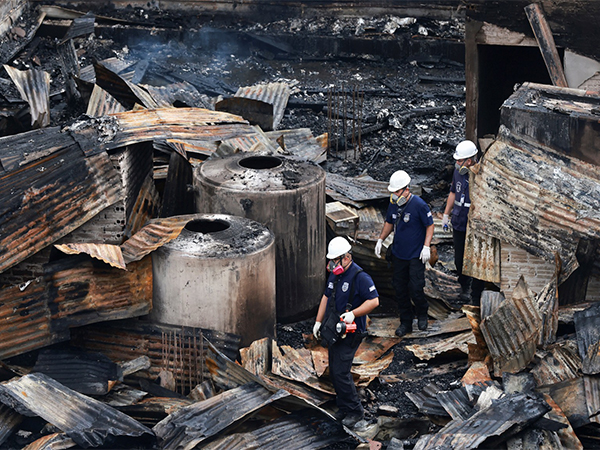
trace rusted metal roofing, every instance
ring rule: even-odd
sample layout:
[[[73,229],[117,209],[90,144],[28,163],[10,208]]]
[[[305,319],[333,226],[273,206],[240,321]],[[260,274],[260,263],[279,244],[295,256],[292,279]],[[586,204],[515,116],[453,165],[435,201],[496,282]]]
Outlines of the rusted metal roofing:
[[[422,360],[429,360],[446,353],[459,351],[465,354],[468,354],[468,343],[474,343],[475,339],[471,331],[469,331],[435,342],[429,342],[419,345],[420,344],[407,345],[406,349],[414,353],[416,357]]]
[[[539,350],[536,355],[536,363],[531,371],[538,386],[550,385],[579,377],[579,371],[581,368],[581,359],[577,350],[577,344],[572,340],[567,340],[554,344],[546,350]]]
[[[1,321],[0,332],[4,337],[0,342],[0,359],[15,355],[69,339],[69,328],[104,320],[119,319],[147,314],[151,308],[152,294],[151,262],[150,258],[141,261],[130,267],[131,271],[122,271],[104,267],[96,267],[89,261],[82,261],[77,258],[68,258],[46,266],[46,274],[22,286],[12,286],[0,291],[0,317],[5,318]]]
[[[108,206],[121,199],[121,183],[119,174],[113,167],[107,154],[101,153],[85,159],[78,145],[72,145],[28,164],[17,171],[0,175],[0,196],[2,200],[0,208],[0,245],[0,272],[22,261],[82,225]],[[0,146],[8,144],[11,138],[0,138]]]
[[[318,415],[311,411],[302,411],[290,414],[268,423],[258,429],[246,432],[241,432],[222,437],[203,446],[204,450],[219,450],[223,449],[234,450],[250,450],[259,448],[263,450],[278,450],[282,449],[291,450],[316,450],[342,441],[348,437],[339,424],[323,416]]]
[[[600,373],[600,303],[595,303],[583,311],[574,313],[574,318],[578,347],[582,362],[582,372],[588,375],[592,375]]]
[[[387,189],[388,183],[375,180],[367,176],[363,177],[351,178],[332,173],[327,173],[326,182],[326,186],[328,190],[332,190],[353,201],[356,202],[389,198],[390,194]]]
[[[270,368],[269,352],[271,345],[271,339],[266,337],[255,341],[248,347],[240,349],[240,358],[242,367],[244,368],[254,375],[266,374]]]
[[[311,161],[319,164],[325,162],[327,155],[327,148],[321,145],[314,136],[309,128],[300,128],[289,130],[282,130],[267,132],[266,135],[270,138],[274,145],[276,144],[282,147],[286,153],[289,153],[294,158],[306,161]]]
[[[124,232],[124,237],[129,238],[136,233],[151,219],[158,216],[161,204],[160,196],[154,183],[152,175],[150,173],[145,179],[140,188],[136,198],[132,205],[131,211],[128,216],[127,223]]]
[[[86,114],[91,117],[100,117],[112,114],[126,111],[126,108],[110,94],[99,86],[98,85],[94,85],[90,98],[87,105]]]
[[[15,411],[15,410],[3,404],[0,404],[0,445],[2,445],[8,438],[18,427],[23,420],[23,416]]]
[[[583,450],[583,445],[575,433],[570,423],[564,413],[552,398],[548,394],[544,394],[544,399],[553,409],[547,413],[547,418],[563,424],[567,426],[557,431],[557,433],[563,448],[573,450]]]
[[[460,387],[461,388],[445,391],[441,391],[436,394],[436,397],[440,404],[450,416],[453,419],[460,419],[465,420],[473,413],[473,406],[469,398],[466,388]]]
[[[413,449],[422,450],[436,448],[463,449],[478,448],[496,448],[516,431],[532,423],[551,409],[546,402],[538,398],[523,394],[516,394],[503,397],[492,403],[489,407],[479,411],[466,420],[452,420],[436,434],[422,436]]]
[[[568,380],[550,385],[538,387],[537,390],[543,394],[547,394],[555,401],[566,416],[573,428],[578,428],[590,423],[589,411],[587,403],[587,398],[585,384],[583,377]]]
[[[287,379],[303,383],[317,390],[334,395],[335,391],[331,382],[327,379],[322,379],[318,377],[312,362],[312,356],[310,350],[305,348],[295,349],[290,346],[283,346],[279,347],[273,339],[272,344],[272,362],[271,369],[272,373]]]
[[[28,445],[21,450],[43,450],[66,449],[76,447],[77,445],[74,440],[69,437],[63,433],[53,433],[41,437]]]
[[[50,74],[41,70],[33,69],[22,71],[7,65],[3,66],[16,86],[22,98],[29,104],[31,117],[31,124],[32,128],[42,128],[50,125],[50,97],[49,93],[50,87]]]
[[[151,440],[155,437],[152,431],[126,415],[99,401],[76,392],[62,385],[46,375],[39,373],[33,373],[0,385],[0,397],[2,402],[10,405],[18,410],[23,410],[34,413],[62,430],[79,445],[84,447],[101,446],[108,440],[123,437],[132,437]]]
[[[556,336],[558,328],[559,314],[558,315],[559,299],[557,281],[557,276],[551,280],[537,296],[536,300],[542,320],[539,345],[544,348],[556,341]]]
[[[394,356],[393,352],[391,352],[381,358],[367,363],[352,366],[351,372],[353,376],[358,376],[356,382],[357,386],[367,387],[373,380],[379,376],[381,372],[388,368],[392,361]]]
[[[59,250],[66,254],[71,254],[71,255],[83,253],[87,254],[94,258],[101,260],[114,267],[125,270],[126,267],[120,247],[116,245],[106,244],[71,243],[69,244],[56,244],[55,247]]]
[[[480,328],[494,361],[494,374],[499,377],[504,372],[517,372],[525,368],[534,357],[539,337],[541,322],[541,317],[537,306],[532,299],[528,298],[505,300],[493,314],[481,321]]]
[[[187,448],[191,449],[228,428],[244,420],[258,410],[274,401],[290,395],[285,391],[279,391],[274,394],[257,383],[249,383],[233,389],[228,390],[212,398],[179,409],[153,427],[162,448]]]
[[[152,220],[129,239],[120,246],[125,263],[128,264],[133,261],[137,261],[163,245],[178,237],[181,232],[188,222],[194,218],[193,214],[166,218],[161,218]]]
[[[501,258],[501,247],[498,239],[474,231],[468,223],[465,246],[463,272],[467,275],[483,280],[489,281],[495,283],[501,283],[501,278],[500,264]]]
[[[177,103],[191,107],[206,108],[207,106],[203,100],[201,95],[197,90],[195,86],[185,81],[180,81],[163,86],[143,85],[138,85],[144,88],[154,100],[159,108],[172,107]]]

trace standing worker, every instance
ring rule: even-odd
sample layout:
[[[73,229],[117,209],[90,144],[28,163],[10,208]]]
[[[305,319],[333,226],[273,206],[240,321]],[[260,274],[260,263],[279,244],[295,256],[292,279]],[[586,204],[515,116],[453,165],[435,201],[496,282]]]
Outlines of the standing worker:
[[[339,411],[336,417],[347,427],[352,428],[360,421],[364,419],[364,410],[358,395],[351,372],[353,358],[363,338],[366,334],[366,316],[379,305],[378,293],[371,277],[360,268],[352,259],[350,243],[344,238],[337,236],[330,241],[326,257],[329,261],[327,268],[330,273],[325,291],[320,302],[316,319],[313,329],[313,333],[316,339],[320,339],[322,331],[324,338],[329,321],[325,317],[327,311],[334,315],[334,323],[356,324],[356,332],[340,335],[338,340],[328,347],[330,377],[336,393],[336,401]]]
[[[450,222],[453,229],[454,259],[458,275],[458,280],[461,286],[461,297],[465,302],[469,302],[469,286],[471,289],[470,303],[474,305],[479,305],[481,295],[485,283],[481,280],[469,277],[463,274],[463,265],[468,215],[471,203],[469,189],[469,168],[476,163],[477,147],[472,141],[464,140],[457,145],[453,156],[456,161],[451,185],[444,212],[442,223],[444,230],[447,230]],[[450,212],[452,216],[450,221]]]
[[[401,337],[412,331],[413,319],[416,313],[419,330],[426,330],[428,323],[428,302],[424,294],[425,278],[425,264],[430,260],[430,246],[434,231],[434,225],[431,211],[427,204],[420,198],[410,193],[409,185],[411,178],[405,171],[401,170],[393,173],[390,179],[388,190],[392,192],[384,225],[375,248],[376,257],[381,258],[382,243],[393,230],[395,235],[392,243],[393,277],[392,281],[395,291],[395,298],[398,305],[400,320],[400,324],[395,332],[397,336]]]

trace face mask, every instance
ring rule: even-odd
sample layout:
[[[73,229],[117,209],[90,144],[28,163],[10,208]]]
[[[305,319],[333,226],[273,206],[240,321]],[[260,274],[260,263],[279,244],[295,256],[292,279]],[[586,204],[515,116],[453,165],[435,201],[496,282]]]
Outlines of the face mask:
[[[327,266],[327,270],[335,275],[341,275],[345,270],[341,263],[342,259],[340,257],[340,260],[336,262],[334,261],[329,261],[328,265]]]
[[[390,203],[395,204],[399,206],[403,206],[407,201],[407,197],[403,196],[405,195],[399,196],[394,193],[390,195]]]
[[[469,168],[465,166],[464,165],[466,161],[461,164],[455,163],[455,168],[458,170],[459,174],[464,176],[465,175],[469,172]]]

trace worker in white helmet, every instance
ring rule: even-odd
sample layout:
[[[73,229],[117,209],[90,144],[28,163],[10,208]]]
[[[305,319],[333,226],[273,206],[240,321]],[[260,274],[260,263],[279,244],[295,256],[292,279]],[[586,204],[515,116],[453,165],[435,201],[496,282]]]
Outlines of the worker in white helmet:
[[[392,281],[395,291],[395,297],[399,310],[400,324],[395,333],[400,337],[412,331],[413,318],[417,315],[417,322],[419,330],[426,330],[428,325],[428,302],[424,294],[425,278],[425,264],[430,260],[430,246],[434,230],[433,220],[430,208],[421,198],[414,195],[410,192],[410,177],[403,169],[393,173],[390,179],[388,190],[392,192],[384,225],[375,248],[376,257],[381,257],[382,243],[393,230],[394,236],[392,247],[393,275]]]
[[[351,372],[353,358],[362,340],[366,334],[366,315],[379,305],[379,297],[372,278],[353,262],[350,243],[343,237],[337,236],[329,242],[327,255],[329,276],[326,288],[320,302],[313,330],[314,337],[321,340],[328,348],[330,378],[336,392],[336,401],[338,408],[337,419],[342,421],[343,425],[352,428],[364,419],[364,411]],[[345,328],[352,329],[352,333],[340,332],[342,322]]]
[[[442,224],[444,229],[448,229],[450,223],[452,227],[454,250],[454,259],[458,275],[458,280],[461,286],[461,297],[464,302],[478,306],[485,282],[463,274],[463,267],[467,222],[471,202],[469,188],[469,178],[470,168],[475,164],[478,151],[476,146],[471,140],[464,140],[457,145],[453,156],[456,161],[452,181],[443,216]],[[471,291],[469,297],[469,288]]]

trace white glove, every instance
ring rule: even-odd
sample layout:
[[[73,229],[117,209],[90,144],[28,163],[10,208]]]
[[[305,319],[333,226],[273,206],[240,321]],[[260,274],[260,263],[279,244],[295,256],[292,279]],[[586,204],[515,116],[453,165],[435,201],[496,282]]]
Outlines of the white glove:
[[[375,254],[379,259],[381,256],[381,252],[383,241],[382,239],[378,239],[375,248]]]
[[[442,221],[442,226],[444,231],[448,231],[449,227],[449,215],[444,213]]]
[[[316,340],[320,339],[320,334],[321,322],[316,321],[313,327],[313,334]]]
[[[430,247],[428,246],[423,246],[423,248],[420,254],[420,258],[423,264],[425,264],[429,261],[430,257]]]
[[[340,319],[344,321],[346,324],[350,324],[354,322],[355,316],[353,312],[351,311],[343,313],[340,317]]]

